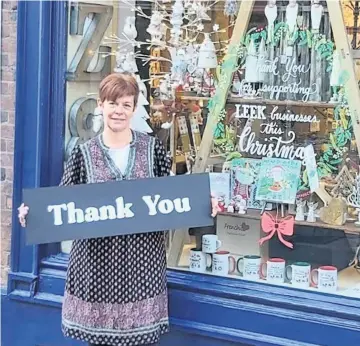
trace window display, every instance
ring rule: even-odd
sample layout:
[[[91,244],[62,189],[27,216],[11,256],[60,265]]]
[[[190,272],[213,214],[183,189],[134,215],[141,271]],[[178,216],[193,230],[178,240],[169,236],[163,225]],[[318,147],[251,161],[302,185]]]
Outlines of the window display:
[[[353,66],[343,66],[332,30],[329,10],[325,2],[269,2],[262,7],[263,21],[259,20],[261,3],[255,4],[257,25],[248,27],[238,46],[219,63],[214,84],[215,90],[211,98],[199,100],[185,89],[182,101],[207,103],[210,114],[216,116],[213,137],[213,143],[208,168],[210,172],[212,190],[218,197],[223,213],[218,216],[216,226],[211,230],[191,230],[194,241],[185,245],[179,260],[170,253],[170,265],[192,271],[260,281],[360,297],[360,278],[357,265],[360,239],[358,218],[359,210],[357,184],[359,173],[359,125],[348,102],[348,94],[345,85],[353,72]],[[232,82],[227,86],[226,77],[234,72]],[[227,100],[222,109],[221,102],[225,92]],[[232,62],[231,53],[237,56]],[[180,242],[181,236],[175,237]]]
[[[67,153],[78,143],[87,140],[102,130],[102,121],[96,106],[98,80],[112,72],[130,72],[136,76],[142,91],[132,128],[157,136],[166,144],[173,159],[173,172],[179,174],[206,171],[210,173],[211,188],[218,198],[221,211],[214,227],[168,232],[168,264],[170,268],[322,291],[360,297],[360,174],[359,169],[360,127],[358,110],[360,106],[359,89],[351,87],[356,75],[355,63],[350,59],[349,48],[357,49],[357,32],[348,28],[356,22],[348,2],[342,2],[342,21],[335,14],[338,4],[320,0],[306,1],[220,1],[153,0],[147,9],[137,7],[129,0],[118,1],[80,3],[85,16],[85,22],[75,21],[79,3],[69,5],[69,16],[74,19],[69,30],[68,59],[70,75],[67,85]],[[95,18],[97,23],[100,39],[92,30]],[[83,61],[79,66],[72,65],[77,61]],[[63,252],[69,249],[63,243]]]

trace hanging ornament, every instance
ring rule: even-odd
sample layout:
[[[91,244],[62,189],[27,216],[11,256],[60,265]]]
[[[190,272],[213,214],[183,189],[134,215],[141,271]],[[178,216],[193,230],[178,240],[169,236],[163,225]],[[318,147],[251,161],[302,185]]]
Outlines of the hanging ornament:
[[[126,57],[126,53],[118,49],[115,54],[116,62],[116,67],[114,68],[114,72],[119,73],[124,72],[123,67],[123,65],[125,61]]]
[[[163,15],[162,13],[158,11],[154,11],[151,17],[149,26],[148,27],[146,31],[151,35],[151,44],[153,45],[160,46],[164,45],[163,39],[164,33],[164,26],[162,22],[163,20]]]
[[[211,41],[209,33],[204,33],[205,38],[203,42],[200,47],[199,54],[198,63],[198,67],[201,68],[205,69],[216,68],[218,64],[215,46],[213,42]]]
[[[131,16],[127,16],[125,20],[125,24],[123,29],[123,33],[125,34],[127,38],[133,41],[135,40],[138,34],[136,29],[135,22],[135,17]]]
[[[266,65],[267,55],[266,46],[264,38],[262,38],[260,43],[258,52],[257,69],[257,76],[258,82],[264,82],[265,77]]]
[[[192,0],[184,0],[184,6],[186,9],[190,8],[192,4]]]
[[[187,69],[188,64],[187,61],[186,52],[184,49],[180,48],[174,48],[170,50],[170,51],[172,59],[171,76],[171,81],[175,82],[175,86],[180,85],[184,83],[184,81]]]
[[[170,76],[169,74],[166,74],[162,80],[160,81],[159,90],[160,95],[159,96],[160,100],[169,100],[173,98],[172,91]]]
[[[135,56],[134,52],[127,52],[125,60],[122,66],[124,72],[134,73],[138,72],[138,70],[137,65],[135,60]]]
[[[209,8],[203,5],[199,2],[193,2],[192,6],[192,10],[196,15],[196,19],[199,21],[211,21],[211,18],[207,13],[209,9]]]
[[[288,27],[289,36],[292,36],[297,26],[297,20],[299,7],[297,3],[297,0],[289,0],[289,3],[286,8],[285,21]]]
[[[265,17],[266,15],[268,26],[267,24],[268,29],[267,38],[268,36],[267,43],[269,43],[272,41],[274,33],[274,23],[277,18],[278,15],[276,3],[276,0],[268,0],[268,2],[265,8]]]
[[[239,2],[236,0],[225,0],[224,9],[224,14],[230,17],[233,16],[234,16],[238,13],[239,7]]]
[[[319,30],[324,10],[322,5],[320,4],[320,0],[313,0],[311,7],[311,25],[312,33],[319,33]]]
[[[246,82],[250,83],[254,83],[258,82],[258,77],[257,73],[253,73],[256,71],[258,62],[258,58],[256,50],[255,43],[253,39],[251,39],[249,45],[248,52],[245,63],[245,78]]]
[[[171,43],[175,45],[178,45],[182,30],[181,28],[183,24],[183,20],[184,8],[182,0],[176,0],[174,5],[173,6],[172,16],[170,22],[172,24],[172,28],[170,32],[171,34]]]

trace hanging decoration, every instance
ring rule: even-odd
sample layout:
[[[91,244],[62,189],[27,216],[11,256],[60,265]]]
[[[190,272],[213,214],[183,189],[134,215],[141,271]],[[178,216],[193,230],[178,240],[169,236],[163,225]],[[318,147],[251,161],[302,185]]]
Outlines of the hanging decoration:
[[[136,38],[138,34],[137,31],[135,24],[135,16],[128,16],[127,18],[126,16],[123,32],[129,40],[131,40],[135,41]]]
[[[176,0],[173,6],[172,15],[170,22],[172,25],[171,31],[170,29],[171,37],[170,42],[175,46],[179,45],[180,36],[182,32],[181,28],[183,24],[183,18],[184,10],[183,1],[181,0]]]
[[[158,11],[154,11],[150,19],[150,24],[146,31],[151,35],[151,44],[155,46],[162,46],[166,43],[163,41],[166,27],[164,26],[163,21],[164,18],[162,13]]]
[[[211,41],[210,36],[208,33],[204,33],[204,40],[200,47],[199,53],[198,64],[198,68],[205,69],[207,69],[216,68],[218,64],[215,46],[213,42]]]
[[[237,15],[239,8],[239,1],[235,0],[225,0],[224,9],[224,14],[230,17],[233,17]]]
[[[117,44],[119,48],[112,54],[116,56],[117,67],[115,71],[131,70],[136,73],[135,69],[130,68],[133,58],[142,61],[144,65],[155,62],[164,62],[169,63],[171,67],[166,71],[162,68],[150,76],[150,88],[157,88],[154,95],[158,94],[175,96],[175,91],[178,90],[200,96],[211,96],[215,88],[215,77],[209,72],[210,68],[216,68],[218,63],[225,51],[228,40],[223,41],[218,39],[218,32],[223,32],[234,25],[234,22],[222,29],[216,22],[212,27],[213,31],[205,30],[205,23],[212,20],[208,13],[217,2],[217,0],[201,1],[177,0],[172,2],[166,1],[154,0],[152,15],[148,15],[139,7],[135,6],[128,0],[121,0],[139,16],[149,19],[149,25],[146,30],[152,37],[146,41],[138,40],[133,17],[127,18],[123,31],[123,37],[112,35],[105,37],[104,42],[108,45]],[[130,57],[125,50],[129,45],[140,48],[145,45],[151,51],[149,55],[138,52]],[[209,53],[207,57],[203,54],[199,65],[200,49]],[[168,74],[170,78],[165,83],[160,83]],[[160,50],[161,54],[152,54],[155,48]],[[204,36],[203,44],[199,44],[200,36]],[[165,86],[172,91],[163,93]],[[206,67],[201,67],[205,60]],[[172,88],[168,88],[169,80]],[[214,42],[220,47],[216,48]]]
[[[277,20],[278,13],[277,9],[276,0],[268,0],[268,2],[265,8],[265,15],[267,19],[268,37],[268,42],[266,43],[270,43],[272,38],[274,35],[274,25],[276,18]]]

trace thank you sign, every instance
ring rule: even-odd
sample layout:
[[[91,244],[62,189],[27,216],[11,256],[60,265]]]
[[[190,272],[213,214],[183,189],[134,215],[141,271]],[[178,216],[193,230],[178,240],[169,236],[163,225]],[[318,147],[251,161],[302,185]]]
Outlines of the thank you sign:
[[[211,215],[210,183],[208,174],[193,174],[176,176],[102,183],[70,186],[64,187],[54,187],[24,190],[24,202],[29,208],[26,233],[27,244],[37,244],[57,242],[61,241],[158,231],[180,228],[211,226],[214,222]]]

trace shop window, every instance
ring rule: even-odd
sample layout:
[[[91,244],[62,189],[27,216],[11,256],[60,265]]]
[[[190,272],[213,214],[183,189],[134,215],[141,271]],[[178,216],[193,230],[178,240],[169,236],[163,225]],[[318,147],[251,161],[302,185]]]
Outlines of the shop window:
[[[344,52],[337,48],[326,2],[316,1],[256,1],[251,14],[249,24],[237,47],[238,65],[231,81],[222,112],[214,111],[227,89],[223,86],[231,59],[224,58],[225,49],[216,51],[219,64],[216,70],[210,70],[214,79],[214,90],[193,90],[186,83],[182,84],[180,95],[182,102],[204,115],[210,110],[216,114],[213,145],[206,169],[210,172],[212,188],[221,200],[221,212],[213,228],[191,229],[188,236],[175,232],[169,255],[169,267],[187,271],[216,275],[323,292],[360,297],[359,247],[360,243],[359,212],[360,179],[359,174],[359,127],[348,103],[349,91],[343,88],[349,78],[353,78],[355,61],[345,66],[339,56]],[[187,158],[187,149],[196,156],[198,142],[193,132],[191,140],[186,139],[186,122],[185,116],[179,123],[180,132],[178,149]],[[344,1],[343,10],[345,22],[341,27],[352,48],[356,49],[356,30],[348,29],[354,21],[354,10]],[[213,19],[221,27],[227,19],[230,26],[222,40],[230,40],[234,31],[230,24],[235,22],[217,5]],[[203,62],[200,50],[198,66]],[[216,48],[216,38],[210,36]]]
[[[313,290],[360,297],[360,268],[359,263],[360,229],[358,225],[360,201],[359,154],[359,136],[355,136],[358,125],[354,124],[344,85],[354,69],[341,64],[327,5],[324,1],[269,1],[255,1],[248,25],[236,46],[237,67],[231,81],[222,112],[217,117],[210,157],[206,165],[211,177],[213,191],[219,195],[222,210],[213,228],[191,229],[186,233],[173,230],[168,232],[168,266],[174,269]],[[205,135],[204,131],[222,85],[231,39],[238,34],[235,29],[240,2],[231,1],[178,1],[97,2],[72,3],[69,7],[68,65],[66,110],[67,114],[66,150],[67,156],[75,145],[102,132],[102,119],[95,109],[99,81],[113,71],[133,72],[140,84],[144,99],[139,115],[144,122],[143,129],[162,139],[173,159],[173,173],[182,174],[191,171]],[[347,33],[352,49],[358,49],[360,35],[357,31],[357,12],[347,0],[342,5],[345,25],[340,28]],[[72,242],[63,242],[62,251],[68,254]]]
[[[145,53],[140,44],[135,44],[135,38],[141,41],[145,41],[144,36],[146,18],[142,17],[138,19],[136,10],[138,3],[142,3],[142,12],[145,16],[150,9],[150,5],[140,1],[85,1],[78,2],[69,2],[69,12],[68,45],[67,56],[66,113],[65,157],[66,161],[74,147],[101,133],[103,126],[102,116],[97,110],[98,87],[101,80],[107,75],[113,72],[120,72],[125,70],[134,74],[140,83],[142,79],[148,79],[149,65],[142,67],[142,61],[137,65],[136,56]],[[141,83],[143,96],[137,115],[141,117],[140,122],[141,126],[151,132],[152,130],[147,123],[149,109],[148,104],[148,88],[145,83]],[[70,253],[72,241],[61,242],[61,252]]]

